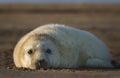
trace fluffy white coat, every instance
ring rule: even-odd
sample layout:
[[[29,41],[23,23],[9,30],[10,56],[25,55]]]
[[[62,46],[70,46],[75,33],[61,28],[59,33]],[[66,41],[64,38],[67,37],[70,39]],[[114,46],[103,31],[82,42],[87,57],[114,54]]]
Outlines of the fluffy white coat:
[[[57,24],[47,24],[49,25],[44,25],[39,27],[35,29],[29,33],[22,37],[15,47],[13,56],[16,67],[23,67],[33,69],[37,69],[36,64],[38,60],[44,59],[46,63],[44,64],[46,68],[51,68],[49,67],[56,68],[71,68],[90,67],[105,67],[109,68],[108,67],[112,68],[113,66],[111,63],[111,57],[109,53],[109,51],[105,44],[102,41],[92,34],[86,31],[82,30],[80,30],[66,26]],[[47,53],[44,51],[48,48],[52,49],[52,53]],[[32,55],[28,54],[28,50],[30,49],[34,52]],[[39,66],[42,66],[41,63],[39,63]]]

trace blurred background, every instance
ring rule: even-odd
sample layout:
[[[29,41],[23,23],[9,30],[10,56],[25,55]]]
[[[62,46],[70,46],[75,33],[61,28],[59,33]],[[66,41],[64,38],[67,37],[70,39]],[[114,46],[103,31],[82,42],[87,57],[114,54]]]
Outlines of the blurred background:
[[[94,34],[98,37],[105,42],[105,43],[109,48],[113,59],[119,62],[120,62],[120,16],[120,0],[0,0],[0,69],[13,68],[14,66],[12,56],[14,47],[18,41],[22,36],[38,26],[51,23],[55,23],[62,24],[74,27],[79,29],[86,30]]]
[[[93,4],[119,4],[120,2],[120,0],[0,0],[1,5],[2,4],[7,4],[5,3],[10,4],[17,4],[15,3],[20,4],[80,4],[84,3]]]

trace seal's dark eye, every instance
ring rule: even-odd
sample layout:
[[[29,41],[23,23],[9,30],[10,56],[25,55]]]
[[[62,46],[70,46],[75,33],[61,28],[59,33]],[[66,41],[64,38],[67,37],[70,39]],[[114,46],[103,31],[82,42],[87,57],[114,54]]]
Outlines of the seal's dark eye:
[[[48,48],[46,51],[46,53],[51,54],[52,53],[51,49]]]
[[[31,48],[28,52],[28,54],[32,54],[33,52]]]

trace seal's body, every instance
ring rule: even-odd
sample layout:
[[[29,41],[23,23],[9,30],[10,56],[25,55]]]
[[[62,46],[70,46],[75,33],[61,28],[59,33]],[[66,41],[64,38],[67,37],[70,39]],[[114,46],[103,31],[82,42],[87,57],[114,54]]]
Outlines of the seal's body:
[[[47,25],[41,26],[35,29],[29,33],[22,37],[15,47],[13,56],[16,67],[21,67],[33,69],[42,68],[40,67],[47,68],[51,68],[49,67],[56,68],[72,68],[89,67],[102,68],[104,67],[111,68],[113,67],[111,63],[111,57],[109,53],[109,51],[105,44],[102,41],[92,34],[86,31],[80,30],[62,25],[56,24],[49,24]]]

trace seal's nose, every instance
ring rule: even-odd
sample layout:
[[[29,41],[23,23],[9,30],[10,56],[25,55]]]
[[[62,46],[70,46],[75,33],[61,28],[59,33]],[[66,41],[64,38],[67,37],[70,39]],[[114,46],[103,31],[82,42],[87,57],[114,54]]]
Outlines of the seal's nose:
[[[44,59],[42,60],[37,61],[39,62],[41,66],[45,64],[45,60]]]
[[[46,65],[46,63],[44,59],[40,59],[42,60],[38,60],[36,65],[38,69],[40,68],[44,68]]]

